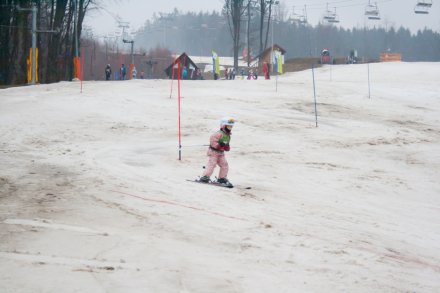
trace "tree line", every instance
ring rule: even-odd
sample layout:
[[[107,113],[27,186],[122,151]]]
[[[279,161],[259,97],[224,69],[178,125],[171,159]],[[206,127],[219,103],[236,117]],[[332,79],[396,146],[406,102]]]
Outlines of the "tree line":
[[[22,0],[18,1],[10,0],[1,0],[0,5],[0,84],[27,84],[27,65],[26,60],[29,55],[29,48],[31,48],[32,28],[32,15],[30,8],[35,4],[37,9],[37,27],[38,69],[38,76],[39,82],[44,83],[56,82],[62,80],[71,80],[73,76],[73,58],[76,54],[75,34],[81,37],[82,25],[87,10],[93,2],[92,0],[64,0],[40,1]],[[80,40],[77,45],[80,46]]]
[[[334,57],[345,57],[353,50],[357,51],[359,57],[364,57],[368,60],[378,60],[381,53],[389,51],[401,53],[404,61],[440,61],[440,34],[430,29],[419,30],[415,33],[404,27],[391,27],[385,28],[378,25],[372,28],[360,27],[349,29],[323,23],[314,26],[288,19],[282,11],[278,11],[272,7],[272,14],[267,13],[272,2],[267,2],[266,12],[262,13],[261,4],[257,3],[251,6],[249,18],[246,2],[241,1],[243,5],[238,8],[229,6],[221,12],[182,13],[175,9],[173,13],[156,15],[143,26],[134,36],[137,46],[146,49],[162,46],[173,52],[185,52],[190,55],[201,56],[209,56],[214,49],[220,56],[228,56],[241,57],[249,45],[252,57],[256,57],[266,48],[271,46],[273,33],[273,42],[281,46],[287,51],[286,58],[311,57],[319,57],[323,48],[328,48]],[[235,8],[239,14],[232,13]],[[235,1],[225,1],[230,4]]]

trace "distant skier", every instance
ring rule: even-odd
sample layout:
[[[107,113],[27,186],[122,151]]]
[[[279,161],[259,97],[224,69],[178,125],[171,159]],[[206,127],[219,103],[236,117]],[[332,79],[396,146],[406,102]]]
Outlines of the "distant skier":
[[[220,120],[220,130],[216,132],[210,136],[210,145],[207,154],[209,158],[205,171],[203,175],[200,179],[201,182],[211,182],[210,177],[214,171],[217,164],[220,168],[217,182],[228,186],[232,187],[232,185],[227,178],[229,168],[228,163],[225,156],[225,152],[230,151],[230,146],[231,132],[233,127],[235,123],[234,119],[230,117],[225,117]]]
[[[229,72],[227,68],[226,68],[224,72],[225,80],[228,80],[229,78]]]
[[[137,77],[137,72],[136,67],[133,67],[132,74],[132,79],[136,79]]]
[[[111,79],[111,76],[112,72],[110,64],[107,64],[106,68],[105,69],[105,73],[106,79],[107,81]]]
[[[188,71],[186,65],[183,69],[182,74],[182,79],[186,80],[188,77]]]
[[[234,68],[232,68],[230,72],[229,79],[231,80],[235,80],[236,74],[236,69]]]
[[[121,80],[125,80],[127,70],[126,72],[126,69],[125,64],[122,64],[121,68],[120,69],[120,78]]]
[[[267,62],[266,61],[263,65],[262,69],[266,80],[269,80],[270,78],[270,73],[269,66]]]
[[[253,71],[252,69],[249,69],[247,79],[249,80],[253,79],[254,76]]]

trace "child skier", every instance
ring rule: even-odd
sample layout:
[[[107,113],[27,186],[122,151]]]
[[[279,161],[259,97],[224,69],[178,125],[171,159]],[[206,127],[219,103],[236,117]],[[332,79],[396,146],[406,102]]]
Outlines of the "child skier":
[[[217,164],[220,168],[219,173],[219,177],[217,182],[225,185],[229,187],[234,186],[228,181],[227,176],[229,167],[225,156],[225,152],[230,151],[230,147],[231,131],[234,125],[235,121],[232,117],[225,117],[220,120],[220,130],[216,132],[210,136],[210,145],[207,154],[209,158],[205,171],[203,175],[200,179],[201,182],[207,183],[211,182],[210,178]]]

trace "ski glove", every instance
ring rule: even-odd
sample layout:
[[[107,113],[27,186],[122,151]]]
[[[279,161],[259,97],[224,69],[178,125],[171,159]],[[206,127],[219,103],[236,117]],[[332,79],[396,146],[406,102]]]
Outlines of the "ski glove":
[[[222,141],[220,141],[218,142],[220,147],[219,146],[219,150],[224,151],[229,151],[230,149],[229,143],[226,143]]]

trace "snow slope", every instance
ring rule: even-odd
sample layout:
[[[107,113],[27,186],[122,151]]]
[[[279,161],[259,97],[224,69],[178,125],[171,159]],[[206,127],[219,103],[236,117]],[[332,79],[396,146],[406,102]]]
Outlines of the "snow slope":
[[[183,81],[181,87],[182,161],[178,160],[177,83],[166,80],[143,80],[84,83],[82,94],[78,81],[0,90],[0,292],[438,292],[440,285],[440,98],[439,63],[387,63],[370,65],[370,99],[368,92],[367,65],[326,66],[315,71],[319,127],[315,127],[311,70],[282,75],[277,80]],[[227,189],[186,182],[202,174],[209,135],[218,128],[218,119],[225,115],[236,117],[228,160],[230,165],[229,178],[237,188]]]

